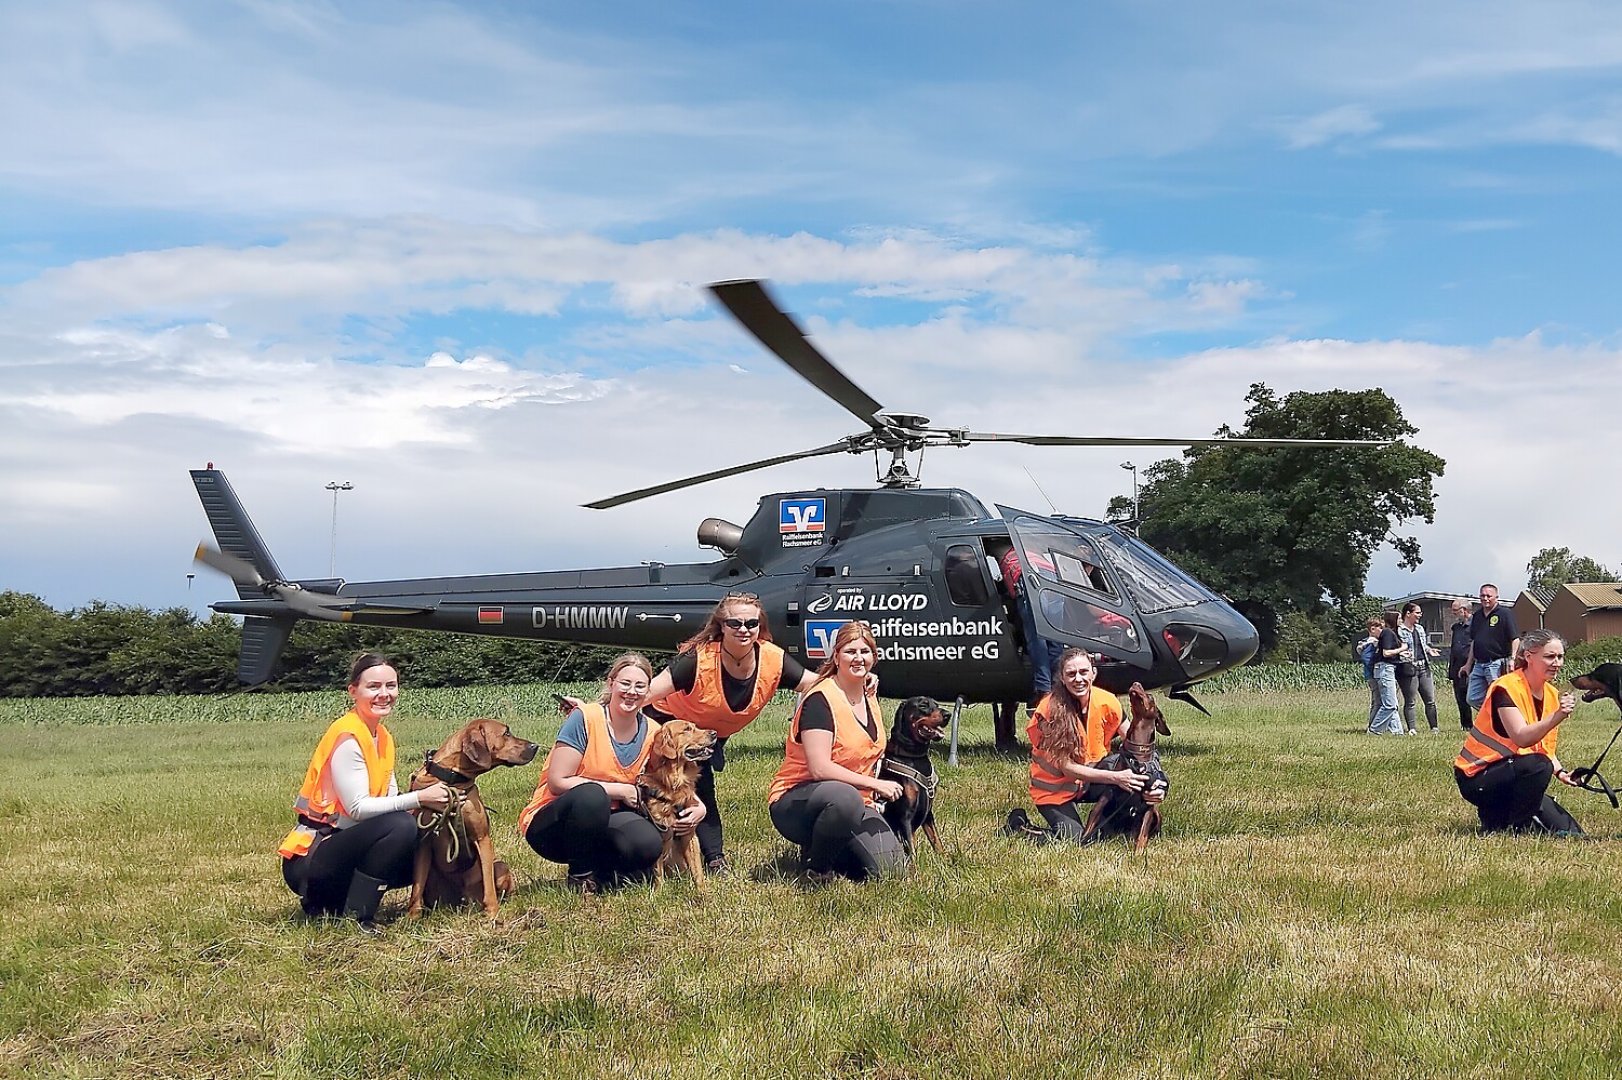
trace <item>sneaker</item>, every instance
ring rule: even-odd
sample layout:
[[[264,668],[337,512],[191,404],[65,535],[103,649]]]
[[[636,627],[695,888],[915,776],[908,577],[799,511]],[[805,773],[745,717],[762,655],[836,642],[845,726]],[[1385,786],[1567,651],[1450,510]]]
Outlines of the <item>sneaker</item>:
[[[571,891],[576,892],[583,897],[595,896],[601,891],[595,872],[589,872],[571,873],[566,877],[566,887]]]
[[[1027,811],[1022,808],[1015,808],[1009,812],[1002,830],[1005,836],[1018,836],[1026,831],[1030,823]]]
[[[1430,734],[1434,736],[1440,735],[1440,731],[1439,727],[1432,726],[1429,730]]]
[[[807,870],[805,878],[806,887],[811,890],[822,889],[835,883],[839,877],[836,871],[831,870],[823,871],[811,871]]]
[[[711,876],[724,878],[730,876],[731,868],[727,857],[723,854],[710,859],[705,862],[705,872],[707,876]]]
[[[1406,733],[1409,736],[1417,736],[1419,732],[1415,729],[1408,729]]]

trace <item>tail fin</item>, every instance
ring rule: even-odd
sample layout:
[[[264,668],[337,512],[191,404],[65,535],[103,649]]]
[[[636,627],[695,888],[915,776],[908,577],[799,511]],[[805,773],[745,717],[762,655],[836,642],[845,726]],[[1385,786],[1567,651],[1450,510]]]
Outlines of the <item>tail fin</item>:
[[[295,620],[278,618],[246,617],[243,621],[238,673],[239,680],[245,685],[254,686],[266,682],[274,675],[278,661],[289,639]]]
[[[212,468],[191,471],[191,476],[220,550],[250,563],[264,580],[274,582],[284,581],[280,570],[243,506],[223,473]],[[295,618],[248,616],[243,621],[238,673],[239,680],[246,685],[260,685],[271,678],[293,628]],[[243,599],[263,599],[265,593],[238,583],[238,596]]]
[[[285,579],[223,472],[210,468],[203,470],[191,470],[190,473],[220,550],[251,563],[265,581],[281,581]],[[246,599],[263,597],[261,593],[238,584],[239,597]]]

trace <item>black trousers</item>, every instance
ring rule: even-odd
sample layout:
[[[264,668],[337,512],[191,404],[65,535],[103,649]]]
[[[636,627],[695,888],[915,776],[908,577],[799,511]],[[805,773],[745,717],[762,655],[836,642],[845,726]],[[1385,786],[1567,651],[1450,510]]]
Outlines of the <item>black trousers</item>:
[[[1503,759],[1488,766],[1474,777],[1468,777],[1455,767],[1455,778],[1462,797],[1476,807],[1484,833],[1532,827],[1553,776],[1553,762],[1544,754],[1526,754]]]
[[[581,783],[535,813],[524,837],[541,858],[566,865],[570,874],[593,873],[604,879],[635,877],[649,873],[661,853],[664,839],[656,827],[645,817],[630,809],[614,809],[604,788],[596,783]]]
[[[1461,727],[1467,730],[1473,725],[1473,714],[1469,706],[1467,698],[1469,677],[1461,677],[1450,680],[1453,686],[1456,703],[1460,713]]]
[[[1065,803],[1038,805],[1038,810],[1056,837],[1081,845],[1085,824],[1078,807],[1080,800]]]
[[[353,876],[358,872],[386,882],[391,889],[411,884],[419,830],[415,816],[404,810],[371,817],[321,838],[307,855],[283,860],[284,881],[301,898],[305,912],[314,915],[342,912]]]
[[[724,749],[725,739],[718,739],[713,758],[702,763],[696,782],[696,792],[707,813],[695,830],[703,860],[707,862],[720,858],[724,851],[724,830],[715,790],[715,779],[713,766],[717,758],[724,760]]]
[[[807,868],[814,872],[834,871],[858,881],[895,870],[905,865],[905,855],[898,838],[880,813],[865,803],[858,789],[839,780],[805,782],[791,789],[770,805],[769,811],[774,826],[784,838],[805,848]]]

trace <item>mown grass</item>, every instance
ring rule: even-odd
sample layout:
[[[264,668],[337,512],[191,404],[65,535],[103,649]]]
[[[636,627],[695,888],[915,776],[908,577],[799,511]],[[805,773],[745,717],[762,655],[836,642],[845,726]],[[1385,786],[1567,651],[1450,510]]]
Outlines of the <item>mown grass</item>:
[[[1024,760],[990,752],[987,710],[968,713],[963,766],[945,777],[941,829],[946,848],[901,879],[807,893],[785,866],[761,798],[780,753],[786,700],[731,744],[721,792],[737,875],[698,895],[682,881],[582,901],[560,888],[561,868],[539,862],[511,831],[536,770],[502,770],[480,782],[521,887],[497,922],[449,911],[367,940],[346,925],[302,921],[271,851],[288,824],[290,792],[320,730],[343,703],[338,695],[236,696],[230,709],[184,721],[153,714],[78,724],[71,709],[0,716],[0,1073],[33,1076],[525,1077],[530,1076],[1416,1076],[1493,1077],[1614,1075],[1622,1058],[1622,1014],[1611,977],[1620,949],[1619,816],[1599,799],[1573,792],[1566,802],[1601,840],[1585,843],[1478,837],[1448,772],[1458,736],[1373,739],[1361,734],[1367,697],[1360,691],[1212,695],[1213,719],[1170,705],[1175,735],[1164,747],[1173,782],[1165,835],[1140,859],[1118,843],[1088,849],[1031,847],[996,835],[1005,810],[1024,799]],[[461,719],[485,712],[546,743],[559,723],[539,687],[407,692],[398,721],[402,774]],[[1589,705],[1572,722],[1561,747],[1569,764],[1592,760],[1617,718]]]

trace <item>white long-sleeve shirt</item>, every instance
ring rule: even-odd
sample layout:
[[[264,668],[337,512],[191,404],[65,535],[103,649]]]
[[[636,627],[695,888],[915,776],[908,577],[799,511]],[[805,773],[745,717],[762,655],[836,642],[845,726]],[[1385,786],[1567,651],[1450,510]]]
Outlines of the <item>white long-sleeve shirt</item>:
[[[399,793],[395,777],[391,775],[386,796],[370,796],[369,777],[361,748],[354,738],[341,738],[333,751],[328,774],[331,791],[324,793],[330,797],[335,795],[341,809],[335,826],[339,829],[347,828],[360,821],[393,811],[418,809],[420,802],[417,792]]]

